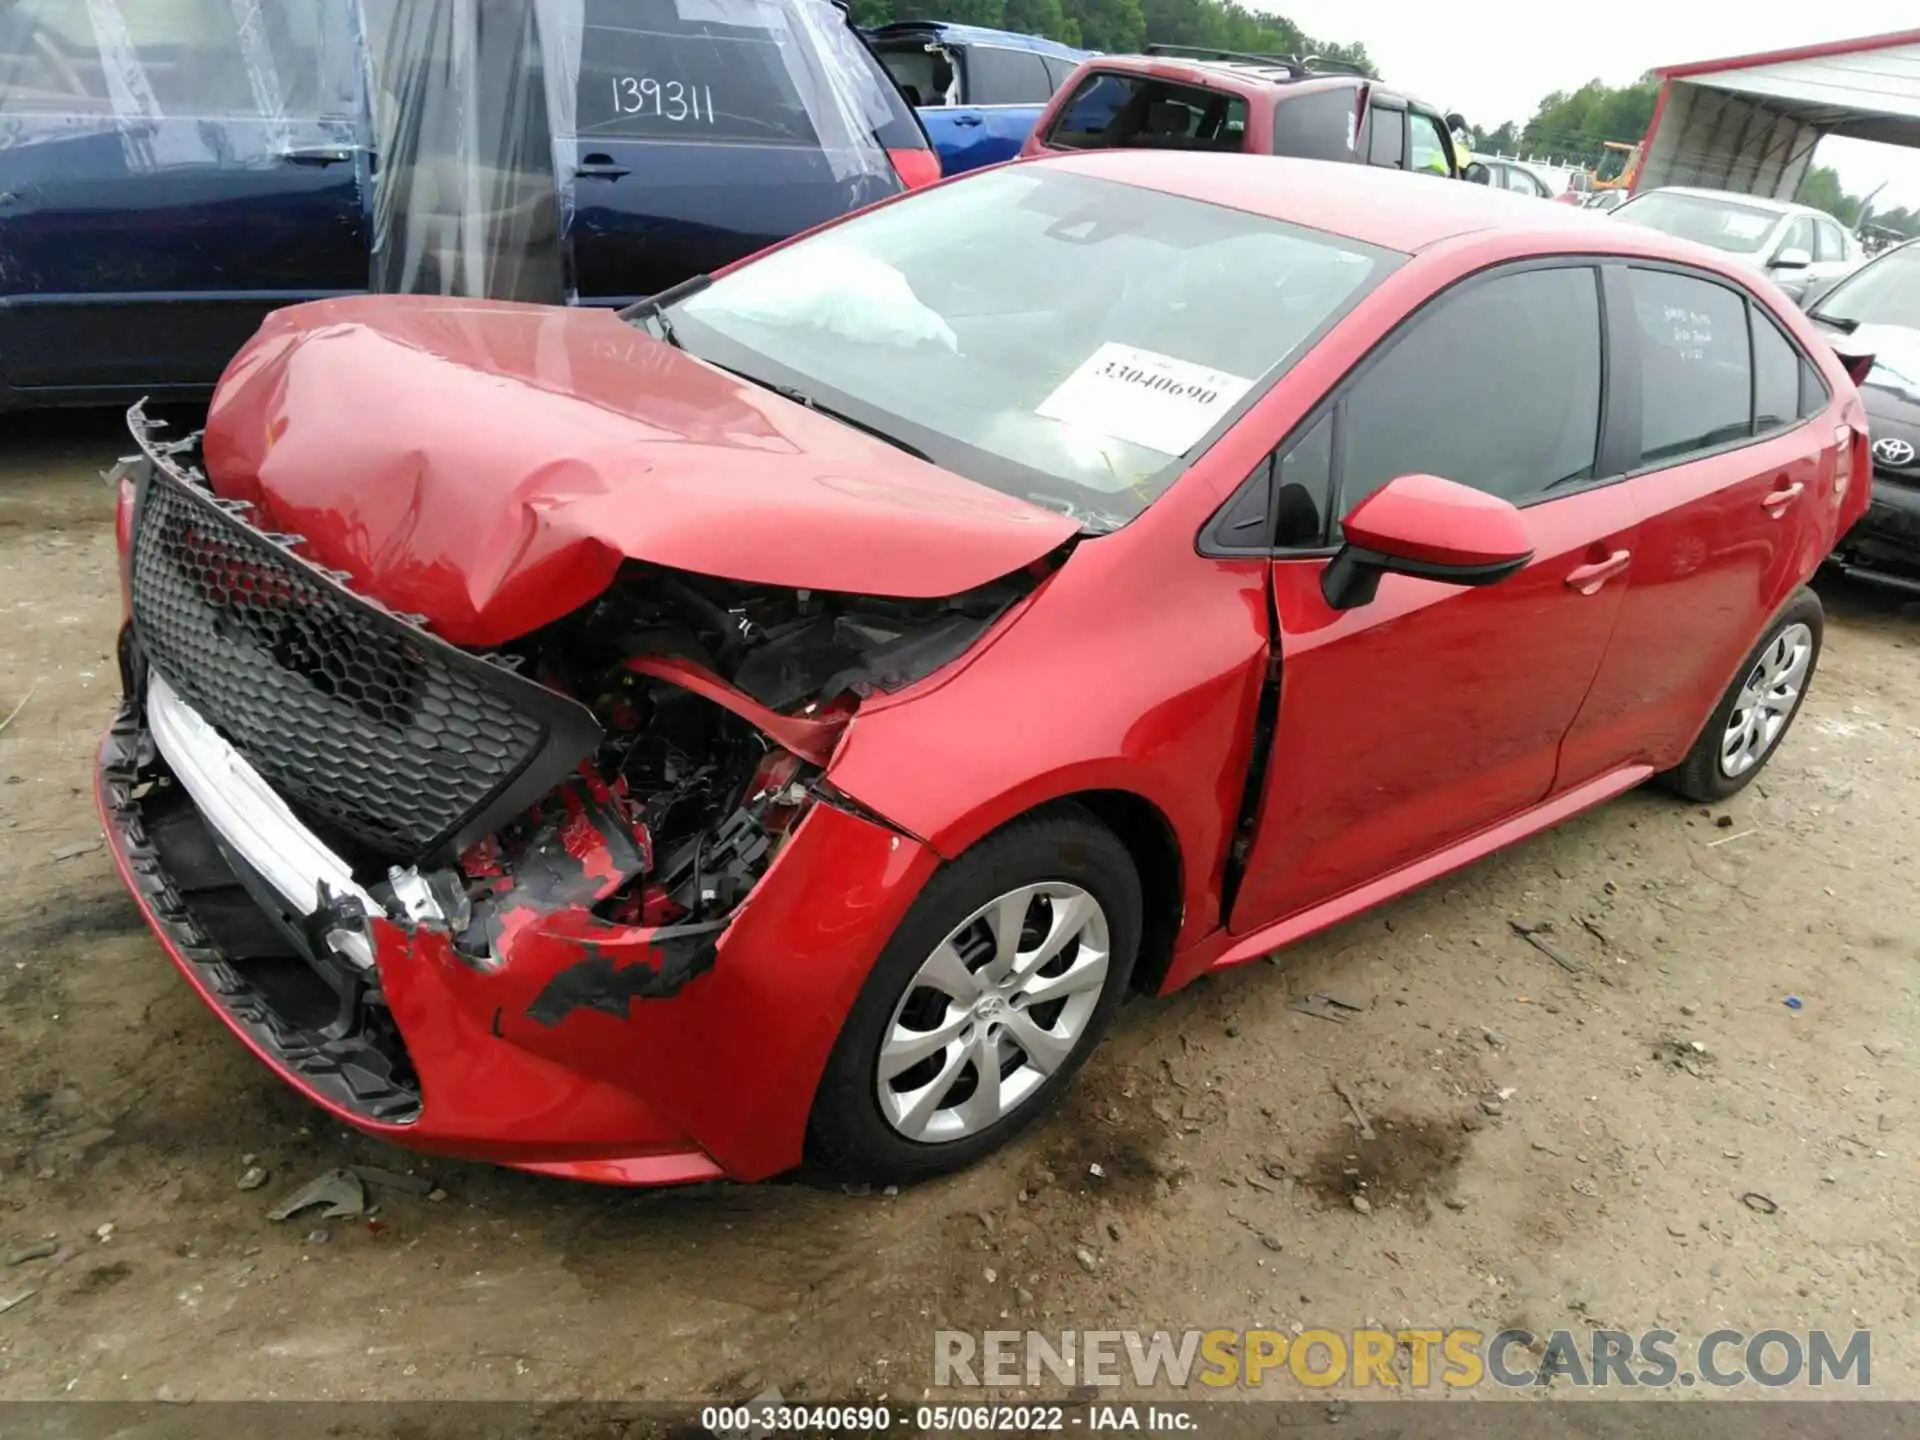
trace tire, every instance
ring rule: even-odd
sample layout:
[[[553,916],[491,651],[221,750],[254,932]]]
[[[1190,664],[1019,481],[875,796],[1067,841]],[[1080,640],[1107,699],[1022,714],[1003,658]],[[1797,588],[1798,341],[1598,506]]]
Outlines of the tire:
[[[1823,608],[1816,594],[1803,587],[1790,599],[1743,662],[1682,763],[1658,777],[1667,788],[1688,799],[1707,803],[1728,798],[1750,784],[1777,752],[1800,709],[1816,671],[1823,640]],[[1741,706],[1749,687],[1764,684],[1763,693],[1775,696],[1775,705]],[[1793,669],[1791,697],[1780,694],[1780,681]],[[1808,647],[1801,666],[1790,660],[1802,642]],[[1745,716],[1746,744],[1735,738],[1743,726],[1739,716]]]
[[[1143,902],[1138,874],[1127,850],[1113,834],[1077,805],[1059,805],[1013,822],[986,838],[935,874],[887,943],[849,1013],[817,1089],[809,1123],[808,1149],[811,1160],[839,1176],[879,1183],[907,1183],[960,1169],[999,1147],[1047,1111],[1101,1038],[1126,992],[1141,936]],[[993,917],[1023,915],[1012,949],[999,944]],[[979,1061],[992,1057],[1001,1077],[989,1091],[981,1086]],[[1009,959],[1028,968],[982,987],[981,976],[999,976]],[[1033,965],[1047,939],[1060,941],[1057,955]],[[938,1044],[938,1049],[907,1064],[916,1051]],[[1103,947],[1105,972],[1095,973]]]

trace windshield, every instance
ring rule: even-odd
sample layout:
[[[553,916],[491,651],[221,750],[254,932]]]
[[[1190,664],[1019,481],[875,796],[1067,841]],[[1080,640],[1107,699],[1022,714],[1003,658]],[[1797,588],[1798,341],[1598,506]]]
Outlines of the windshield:
[[[1655,191],[1622,204],[1614,213],[1618,220],[1637,224],[1734,254],[1756,254],[1780,217],[1780,212],[1710,197]]]
[[[1841,283],[1819,301],[1813,314],[1816,319],[1853,324],[1896,325],[1920,330],[1920,244],[1909,244],[1885,254]]]
[[[1355,242],[1231,209],[1035,165],[988,172],[879,208],[746,265],[665,309],[672,336],[695,355],[840,414],[969,478],[1073,516],[1089,529],[1108,530],[1133,518],[1171,483],[1185,457],[1258,388],[1277,377],[1403,257]]]

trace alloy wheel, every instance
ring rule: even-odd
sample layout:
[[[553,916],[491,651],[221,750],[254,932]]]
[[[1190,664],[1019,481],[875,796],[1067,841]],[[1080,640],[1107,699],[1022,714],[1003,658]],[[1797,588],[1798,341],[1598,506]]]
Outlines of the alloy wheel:
[[[877,1057],[875,1084],[881,1113],[893,1130],[910,1140],[939,1144],[972,1135],[1027,1105],[1086,1039],[1109,972],[1110,934],[1106,912],[1087,890],[1070,882],[1050,881],[1018,887],[981,906],[951,931],[922,963],[895,1008]]]
[[[1811,628],[1798,622],[1784,627],[1757,659],[1736,697],[1721,740],[1720,769],[1728,779],[1736,779],[1758,765],[1771,750],[1794,713],[1812,661],[1814,644]]]

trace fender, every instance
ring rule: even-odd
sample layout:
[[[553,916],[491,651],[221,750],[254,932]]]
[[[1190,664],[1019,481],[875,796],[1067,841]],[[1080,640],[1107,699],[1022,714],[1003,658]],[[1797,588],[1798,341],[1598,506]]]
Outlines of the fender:
[[[1092,790],[1124,791],[1153,805],[1168,822],[1182,859],[1183,947],[1220,924],[1222,866],[1245,789],[1259,692],[1269,661],[1265,559],[1223,559],[1195,565],[1191,549],[1163,561],[1145,526],[1082,542],[1020,616],[987,649],[891,704],[855,714],[825,776],[835,789],[949,860],[1004,823],[1042,804]]]

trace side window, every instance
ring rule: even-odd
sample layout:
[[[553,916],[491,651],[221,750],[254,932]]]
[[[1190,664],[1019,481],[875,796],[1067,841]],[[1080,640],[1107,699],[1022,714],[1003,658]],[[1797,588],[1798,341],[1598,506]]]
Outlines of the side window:
[[[1842,261],[1846,260],[1846,247],[1844,238],[1838,225],[1831,221],[1821,220],[1815,222],[1815,239],[1814,259],[1821,262]]]
[[[1771,319],[1756,306],[1751,311],[1754,383],[1754,434],[1763,434],[1795,424],[1799,418],[1802,357]]]
[[[1244,99],[1202,87],[1175,84],[1149,77],[1108,74],[1085,76],[1060,111],[1044,139],[1048,145],[1069,149],[1147,148],[1236,152],[1244,150],[1247,108]]]
[[[678,4],[668,0],[586,0],[579,11],[581,28],[575,130],[580,138],[815,145],[820,142],[802,85],[810,86],[824,56],[798,49],[785,21],[773,8]]]
[[[1369,138],[1368,163],[1389,168],[1400,168],[1405,154],[1405,111],[1376,106],[1372,108]]]
[[[1331,502],[1335,426],[1333,409],[1329,409],[1303,434],[1298,437],[1279,460],[1277,468],[1277,520],[1274,544],[1280,548],[1305,548],[1320,545],[1325,537]]]
[[[1802,418],[1811,418],[1824,410],[1830,401],[1831,394],[1824,378],[1813,364],[1803,357],[1800,362],[1799,413]]]
[[[1601,326],[1596,272],[1586,265],[1518,271],[1471,283],[1417,317],[1344,397],[1340,407],[1341,462],[1338,507],[1341,514],[1400,474],[1431,473],[1516,502],[1538,497],[1558,486],[1594,478],[1599,434],[1601,383]]]
[[[1336,161],[1353,160],[1358,114],[1358,90],[1354,86],[1283,96],[1275,106],[1273,152],[1277,155]]]
[[[915,107],[941,107],[948,104],[948,95],[954,84],[953,67],[944,48],[914,41],[892,43],[874,48],[876,53],[909,104]]]
[[[1044,104],[1050,97],[1054,88],[1040,56],[1032,52],[988,46],[972,46],[965,52],[964,65],[966,80],[965,103],[975,105],[1009,105]]]
[[[1415,111],[1408,114],[1411,157],[1410,170],[1445,177],[1451,177],[1450,146],[1434,117]]]
[[[1047,73],[1049,84],[1049,95],[1057,91],[1071,76],[1077,66],[1077,62],[1062,57],[1042,56],[1042,63]]]
[[[1814,252],[1813,222],[1804,215],[1795,219],[1788,227],[1772,254],[1777,256],[1789,250],[1798,249],[1812,256]]]
[[[1673,461],[1751,434],[1752,381],[1745,300],[1739,293],[1720,284],[1681,274],[1635,268],[1629,271],[1638,331],[1642,398],[1642,464]]]
[[[127,114],[144,117],[210,118],[350,116],[353,112],[353,54],[343,12],[336,7],[283,3],[246,7],[244,26],[231,0],[177,0],[107,8],[115,23],[96,35],[89,0],[18,0],[0,7],[0,113]]]

